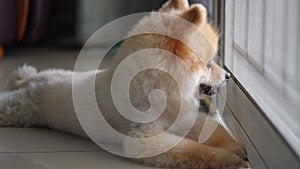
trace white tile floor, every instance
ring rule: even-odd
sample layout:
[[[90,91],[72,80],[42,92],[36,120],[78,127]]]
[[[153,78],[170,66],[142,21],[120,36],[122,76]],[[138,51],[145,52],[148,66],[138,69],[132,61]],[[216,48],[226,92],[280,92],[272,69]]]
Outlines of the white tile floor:
[[[118,169],[122,168],[127,169],[150,168],[131,163],[126,160],[110,154],[100,148],[89,140],[79,138],[71,135],[45,129],[19,128],[0,128],[0,168],[7,169],[97,169]]]
[[[100,148],[91,141],[67,134],[46,129],[30,128],[0,128],[0,169],[103,169],[129,169],[150,168],[131,163],[126,160],[110,154]],[[3,60],[0,61],[0,90],[3,90],[12,71],[14,70],[20,65],[26,62],[37,67],[38,69],[53,68],[58,68],[73,69],[73,66],[79,51],[71,50],[35,49],[22,49],[17,51],[9,51]],[[110,60],[106,60],[104,65],[109,64]],[[99,51],[90,51],[94,53]]]

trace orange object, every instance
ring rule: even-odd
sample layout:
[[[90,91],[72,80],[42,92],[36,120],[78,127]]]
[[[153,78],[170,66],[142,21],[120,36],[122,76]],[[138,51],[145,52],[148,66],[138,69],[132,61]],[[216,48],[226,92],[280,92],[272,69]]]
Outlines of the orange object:
[[[30,0],[18,0],[17,3],[18,16],[17,18],[18,30],[17,41],[19,42],[23,39],[26,29],[28,21],[29,10],[29,6]]]
[[[0,58],[1,60],[4,56],[4,50],[2,46],[0,44]]]

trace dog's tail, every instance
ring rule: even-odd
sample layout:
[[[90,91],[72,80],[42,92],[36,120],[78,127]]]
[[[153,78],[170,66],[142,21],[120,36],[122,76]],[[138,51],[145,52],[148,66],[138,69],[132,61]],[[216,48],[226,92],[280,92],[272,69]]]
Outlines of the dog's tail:
[[[23,86],[30,77],[37,74],[37,69],[35,67],[24,64],[15,71],[13,72],[12,76],[9,81],[8,84],[7,89],[10,90],[14,90],[23,87]]]

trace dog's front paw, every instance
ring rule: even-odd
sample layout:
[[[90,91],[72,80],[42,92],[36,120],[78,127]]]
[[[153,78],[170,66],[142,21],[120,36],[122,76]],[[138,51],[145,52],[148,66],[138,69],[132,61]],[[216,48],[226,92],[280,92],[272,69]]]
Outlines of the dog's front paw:
[[[249,159],[247,157],[247,153],[245,147],[243,145],[239,144],[235,144],[231,146],[225,149],[227,149],[227,150],[243,159],[245,160]]]
[[[211,166],[208,168],[221,169],[234,169],[245,168],[249,168],[249,163],[242,158],[237,155],[230,152],[226,150],[220,149],[215,153],[215,155],[211,157],[214,159],[211,159]]]

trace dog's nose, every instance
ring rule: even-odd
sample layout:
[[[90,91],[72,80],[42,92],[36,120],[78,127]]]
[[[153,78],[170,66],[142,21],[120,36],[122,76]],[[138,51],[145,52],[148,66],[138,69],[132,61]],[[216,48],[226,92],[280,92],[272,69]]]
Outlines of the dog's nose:
[[[226,72],[225,74],[225,78],[227,81],[230,77],[230,73]]]

